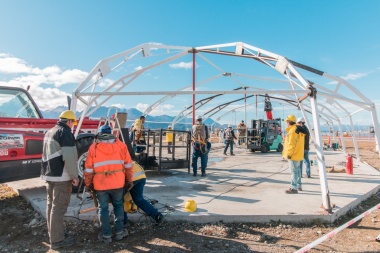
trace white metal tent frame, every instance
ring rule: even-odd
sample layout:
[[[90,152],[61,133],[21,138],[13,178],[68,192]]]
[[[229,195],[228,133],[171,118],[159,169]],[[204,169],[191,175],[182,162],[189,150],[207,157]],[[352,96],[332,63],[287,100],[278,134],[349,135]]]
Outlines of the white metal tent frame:
[[[314,127],[314,142],[316,147],[321,186],[322,202],[325,209],[331,211],[330,199],[325,168],[323,146],[320,128],[320,113],[337,122],[340,130],[341,128],[340,120],[346,117],[350,117],[351,127],[353,129],[352,115],[360,111],[365,110],[371,114],[377,144],[379,143],[380,131],[375,104],[366,97],[357,89],[344,79],[290,60],[285,57],[242,42],[229,43],[197,47],[172,46],[150,43],[141,45],[104,59],[98,63],[73,93],[71,107],[75,111],[79,102],[83,102],[84,108],[75,135],[77,135],[84,118],[90,115],[114,96],[129,96],[160,95],[167,96],[152,105],[151,110],[171,97],[178,95],[192,95],[193,108],[195,108],[195,94],[250,94],[254,95],[271,94],[278,94],[286,97],[294,96],[294,100],[298,103],[307,124]],[[241,90],[197,90],[196,88],[200,83],[195,81],[196,65],[196,56],[200,56],[211,65],[218,69],[214,63],[204,57],[204,54],[216,54],[225,56],[247,58],[260,62],[281,74],[289,84],[290,89],[265,90],[252,88]],[[192,55],[193,71],[192,85],[176,91],[129,91],[124,89],[144,73],[156,67],[176,60],[190,54]],[[168,57],[142,68],[130,72],[117,79],[110,82],[104,82],[109,74],[115,72],[124,64],[130,60],[137,57],[149,58],[158,54],[164,55],[166,51]],[[302,71],[325,78],[336,82],[335,89],[329,89],[317,83],[312,82],[303,77]],[[347,89],[357,98],[349,98],[338,93],[343,86]],[[345,109],[344,103],[349,103],[358,107],[358,111],[352,112]],[[305,112],[305,106],[312,111],[312,125]],[[224,72],[217,76],[209,79],[214,79],[223,76],[233,77],[230,73]],[[356,153],[359,154],[354,130],[353,137]],[[344,112],[343,116],[337,116],[336,111]],[[193,109],[193,121],[196,115]],[[340,131],[341,137],[343,141],[342,131]],[[240,87],[245,87],[240,82]],[[309,104],[305,105],[307,100]]]

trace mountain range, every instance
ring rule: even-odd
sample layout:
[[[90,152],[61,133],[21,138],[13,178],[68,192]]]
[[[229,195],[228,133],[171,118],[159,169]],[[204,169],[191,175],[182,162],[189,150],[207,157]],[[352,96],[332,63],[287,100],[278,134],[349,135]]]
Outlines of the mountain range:
[[[166,129],[171,123],[175,118],[174,116],[164,115],[155,116],[147,115],[146,118],[145,128],[156,129]],[[124,109],[126,108],[117,108],[117,111],[120,112],[127,113],[127,127],[130,127],[134,120],[144,114],[140,111],[134,108]],[[110,107],[100,106],[95,112],[91,114],[90,118],[96,119],[101,118],[107,118],[108,113],[112,115],[116,112],[116,108],[112,107],[110,110]],[[62,111],[67,110],[67,106],[59,106],[55,108],[56,109],[41,111],[44,118],[58,118]],[[174,127],[175,130],[185,130],[191,128],[191,118],[185,118],[176,123]],[[210,127],[214,122],[212,119],[206,119],[204,123]],[[214,126],[217,127],[227,127],[227,125],[221,125],[215,122]],[[82,111],[76,112],[77,117],[81,116]]]
[[[171,123],[175,118],[174,116],[164,115],[155,116],[147,115],[146,118],[145,128],[156,129],[166,129]],[[123,108],[119,109],[118,107],[118,112],[123,112],[128,114],[127,119],[127,127],[130,127],[134,120],[140,117],[143,113],[135,108],[131,108],[127,109]],[[103,118],[107,117],[108,111],[111,114],[115,113],[116,110],[113,106],[110,111],[110,107],[100,106],[93,114],[92,112],[91,118],[96,119]],[[59,106],[52,110],[41,111],[44,118],[58,118],[61,112],[68,109],[64,106]],[[191,128],[191,118],[185,118],[176,123],[174,127],[175,130],[187,130]],[[355,131],[368,131],[369,127],[368,125],[355,125]],[[330,126],[321,125],[321,132],[327,132],[332,130]],[[222,128],[226,128],[228,127],[227,123],[222,125],[216,122],[213,127]],[[215,121],[209,118],[204,123],[210,127]],[[339,131],[338,126],[334,125],[334,132]],[[343,131],[350,129],[348,126],[343,126]],[[81,116],[81,112],[76,112],[77,117]],[[247,127],[250,127],[249,123]]]

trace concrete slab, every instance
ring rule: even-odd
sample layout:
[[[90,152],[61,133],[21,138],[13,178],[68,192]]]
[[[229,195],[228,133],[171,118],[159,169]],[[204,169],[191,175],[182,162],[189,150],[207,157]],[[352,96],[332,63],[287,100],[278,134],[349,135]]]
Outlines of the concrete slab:
[[[156,171],[147,171],[148,178],[144,196],[159,201],[155,206],[162,211],[168,211],[166,221],[185,220],[202,223],[219,221],[230,222],[268,222],[272,220],[287,222],[309,222],[316,219],[329,223],[333,222],[338,218],[380,189],[380,172],[368,165],[354,160],[354,175],[343,173],[327,173],[331,204],[336,205],[331,215],[321,208],[322,199],[321,195],[319,175],[317,166],[311,166],[312,178],[303,178],[303,191],[298,194],[289,195],[284,192],[289,188],[290,180],[290,172],[287,162],[282,159],[280,153],[274,152],[263,154],[258,152],[252,153],[241,148],[234,148],[236,156],[224,156],[222,149],[224,144],[214,143],[209,158],[209,164],[206,177],[194,177],[184,169],[163,170],[159,175]],[[45,216],[46,204],[46,196],[44,184],[39,178],[8,183],[8,185],[17,191],[41,214]],[[88,220],[93,220],[97,218],[95,210],[79,214],[80,200],[73,194],[69,209],[66,215]],[[344,169],[345,155],[339,151],[325,151],[325,158],[327,166],[334,166],[335,170]],[[195,199],[198,208],[196,212],[190,214],[184,210],[184,205],[187,199]],[[93,202],[87,198],[80,210],[87,210],[93,207]],[[138,213],[129,216],[131,220],[138,220],[143,216]],[[311,149],[310,159],[316,160],[316,153]],[[175,211],[169,211],[165,206],[173,207]]]

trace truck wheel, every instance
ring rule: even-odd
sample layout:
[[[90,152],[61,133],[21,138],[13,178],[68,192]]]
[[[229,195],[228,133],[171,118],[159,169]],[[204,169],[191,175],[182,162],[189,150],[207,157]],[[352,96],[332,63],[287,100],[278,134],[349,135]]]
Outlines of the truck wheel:
[[[282,152],[283,150],[283,145],[280,143],[279,143],[277,148],[276,151],[278,152]]]
[[[269,147],[268,143],[262,143],[261,148],[261,153],[267,153],[269,151]]]
[[[83,178],[84,167],[88,152],[89,147],[92,145],[95,136],[92,134],[83,134],[85,135],[80,135],[77,137],[76,144],[78,156],[77,167],[79,179],[82,180]],[[74,186],[72,188],[73,192],[75,192],[82,191],[84,187],[84,183],[82,183],[81,188]]]

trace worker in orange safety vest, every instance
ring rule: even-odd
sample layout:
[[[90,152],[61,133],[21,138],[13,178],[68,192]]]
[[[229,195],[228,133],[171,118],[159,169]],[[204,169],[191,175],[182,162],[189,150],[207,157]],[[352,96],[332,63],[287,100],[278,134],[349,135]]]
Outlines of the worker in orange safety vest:
[[[132,160],[126,145],[115,137],[112,133],[111,128],[107,125],[100,127],[98,133],[95,138],[95,142],[90,146],[85,164],[84,177],[86,188],[92,188],[95,190],[98,203],[98,214],[101,227],[101,231],[98,235],[98,239],[103,242],[108,243],[112,243],[112,238],[109,215],[109,200],[111,200],[113,205],[115,217],[115,240],[120,240],[127,236],[128,232],[123,228],[124,218],[123,202],[124,188],[127,190],[131,189],[133,185],[132,179],[133,175]]]

